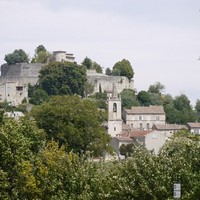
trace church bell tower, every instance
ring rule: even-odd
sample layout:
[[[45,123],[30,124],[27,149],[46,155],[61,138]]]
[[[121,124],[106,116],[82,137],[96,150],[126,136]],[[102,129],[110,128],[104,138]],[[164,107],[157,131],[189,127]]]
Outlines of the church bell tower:
[[[122,132],[122,121],[121,116],[122,112],[121,107],[121,99],[120,95],[118,95],[116,91],[116,87],[113,83],[113,88],[111,97],[108,100],[108,134],[112,135],[111,136],[111,137],[115,137],[118,134]]]

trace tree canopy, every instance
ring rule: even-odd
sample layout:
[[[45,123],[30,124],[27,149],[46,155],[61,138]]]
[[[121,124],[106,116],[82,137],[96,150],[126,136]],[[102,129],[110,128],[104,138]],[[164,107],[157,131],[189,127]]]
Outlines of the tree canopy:
[[[121,93],[122,107],[127,108],[131,108],[133,106],[139,106],[139,100],[138,102],[137,98],[135,94],[135,91],[130,89],[124,89]]]
[[[154,84],[149,86],[148,92],[150,93],[154,93],[161,94],[162,92],[165,88],[165,86],[159,82],[157,82]]]
[[[22,63],[23,62],[28,63],[29,61],[28,55],[26,54],[24,50],[20,49],[18,50],[16,50],[12,53],[5,55],[5,56],[4,60],[8,63],[7,64],[11,65],[10,64]]]
[[[45,91],[46,91],[48,95],[70,95],[77,94],[83,96],[84,96],[84,87],[86,80],[86,72],[85,67],[79,65],[75,63],[69,62],[52,62],[41,69],[39,77],[39,87]]]
[[[115,64],[113,68],[112,74],[115,75],[121,76],[125,76],[129,79],[133,78],[134,74],[134,73],[133,69],[129,61],[125,59],[122,60],[116,63]]]
[[[84,100],[77,96],[54,96],[47,102],[40,105],[36,107],[32,110],[31,114],[37,122],[38,126],[44,129],[50,139],[53,138],[62,143],[66,143],[69,149],[77,152],[81,152],[92,151],[96,154],[99,154],[102,150],[106,149],[106,145],[107,145],[110,137],[106,133],[102,125],[104,118],[103,114],[97,108],[93,101],[89,99]]]
[[[87,57],[83,60],[82,65],[87,66],[85,67],[89,70],[95,69],[97,73],[102,73],[102,68],[99,64],[94,61],[93,61],[89,58]]]

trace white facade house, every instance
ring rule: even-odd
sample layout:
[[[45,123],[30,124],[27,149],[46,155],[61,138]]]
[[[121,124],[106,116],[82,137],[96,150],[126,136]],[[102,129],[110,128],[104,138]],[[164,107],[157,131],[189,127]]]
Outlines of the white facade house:
[[[133,129],[142,130],[151,130],[153,125],[156,124],[165,124],[165,118],[166,120],[165,113],[163,107],[164,106],[150,106],[148,107],[133,107],[130,109],[123,109],[123,118],[126,124],[131,125],[129,126]]]
[[[5,116],[9,118],[14,118],[15,120],[19,120],[20,118],[25,116],[22,112],[18,111],[15,111],[11,112],[5,112],[4,115]]]
[[[53,51],[53,56],[54,60],[59,62],[63,62],[67,61],[72,62],[76,59],[75,58],[73,55],[74,54],[68,53],[65,51]]]
[[[112,138],[111,145],[113,147],[115,151],[118,155],[120,154],[119,150],[121,145],[123,144],[128,145],[126,144],[134,143],[138,145],[143,145],[150,151],[154,151],[155,154],[159,154],[158,153],[161,148],[165,143],[167,139],[165,135],[161,132],[154,130],[130,130],[132,131],[124,132],[122,133],[117,135],[116,137]]]
[[[188,123],[187,125],[190,132],[196,134],[200,134],[200,123],[196,123],[198,122],[194,123]]]
[[[0,102],[2,102],[7,101],[10,105],[15,106],[19,106],[17,105],[21,104],[24,99],[28,99],[28,87],[26,85],[22,85],[16,82],[5,82],[4,84],[0,85]]]
[[[186,125],[174,124],[154,124],[152,128],[152,129],[157,131],[158,132],[162,134],[167,138],[171,137],[173,134],[179,131],[185,129],[183,130],[188,130],[188,127]]]

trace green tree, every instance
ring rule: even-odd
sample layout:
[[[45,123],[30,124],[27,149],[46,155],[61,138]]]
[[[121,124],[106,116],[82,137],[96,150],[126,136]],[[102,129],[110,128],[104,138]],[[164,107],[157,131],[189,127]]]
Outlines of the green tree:
[[[154,84],[149,86],[148,92],[151,93],[153,93],[162,94],[162,93],[165,88],[165,86],[159,82],[157,82]]]
[[[85,66],[87,66],[85,67],[89,70],[93,70],[91,69],[96,70],[97,73],[102,73],[102,68],[99,64],[94,61],[93,62],[90,58],[86,57],[81,64]]]
[[[31,62],[34,63],[47,63],[48,59],[50,56],[50,54],[49,53],[43,45],[39,45],[35,50],[35,54]]]
[[[194,135],[185,131],[180,131],[171,138],[163,147],[158,157],[158,166],[157,170],[168,169],[161,172],[163,173],[162,178],[163,178],[162,183],[165,187],[168,194],[168,197],[172,196],[171,193],[171,189],[174,183],[181,183],[181,198],[184,199],[191,200],[195,199],[199,199],[200,193],[199,188],[200,184],[200,180],[199,169],[200,158],[198,153],[200,149],[199,143],[200,139],[199,135]]]
[[[92,65],[92,69],[95,69],[97,73],[102,73],[102,67],[98,64],[95,62],[93,62]]]
[[[86,97],[94,92],[94,85],[92,83],[86,82],[84,86],[84,90],[85,94]]]
[[[179,96],[176,96],[174,100],[174,105],[176,109],[181,110],[185,109],[190,110],[191,108],[190,102],[187,96],[183,94]]]
[[[104,128],[102,127],[102,123],[104,119],[103,115],[97,108],[93,102],[89,99],[82,100],[79,96],[55,96],[50,99],[50,101],[33,108],[31,114],[37,122],[38,126],[44,129],[47,134],[49,139],[53,138],[60,142],[61,144],[65,143],[68,145],[68,149],[77,152],[82,152],[91,151],[98,155],[106,148],[110,138],[105,132]]]
[[[151,104],[150,95],[148,92],[144,91],[140,91],[137,96],[138,102],[139,100],[140,105],[145,106],[149,106]]]
[[[135,94],[135,91],[131,89],[124,89],[121,93],[122,107],[129,108],[131,108],[133,106],[139,106],[139,103]]]
[[[123,59],[123,60],[116,63],[115,64],[113,68],[113,70],[112,74],[121,73],[118,75],[122,76],[126,76],[129,79],[133,78],[134,74],[132,67],[129,61],[125,59]]]
[[[158,93],[151,93],[149,94],[151,105],[163,105],[162,96]]]
[[[200,99],[197,99],[195,106],[195,110],[199,113],[200,113]]]
[[[85,66],[86,66],[87,69],[92,69],[92,60],[90,58],[86,57],[81,64]]]
[[[5,56],[4,60],[8,63],[6,64],[10,64],[8,65],[12,64],[20,63],[24,62],[28,63],[29,61],[28,55],[26,54],[24,50],[20,49],[18,50],[16,50],[12,53],[5,55]]]
[[[1,126],[0,135],[0,172],[1,176],[0,180],[3,181],[0,185],[0,199],[30,199],[22,196],[21,193],[23,187],[23,183],[21,181],[21,175],[20,171],[21,169],[21,165],[24,161],[28,161],[34,159],[34,157],[43,147],[45,143],[45,135],[43,131],[36,126],[35,122],[28,120],[24,120],[19,121],[11,120],[6,120],[4,124]]]
[[[68,62],[52,62],[41,69],[39,77],[39,87],[45,91],[46,91],[48,95],[70,95],[77,94],[83,96],[84,96],[84,88],[86,80],[86,74],[85,67],[77,65],[76,63]]]
[[[106,75],[110,76],[111,74],[112,76],[112,72],[110,68],[106,68]]]
[[[36,105],[38,105],[44,102],[49,100],[49,96],[48,96],[47,92],[46,92],[43,90],[39,88],[34,90],[32,95],[30,99],[29,100],[30,103]]]

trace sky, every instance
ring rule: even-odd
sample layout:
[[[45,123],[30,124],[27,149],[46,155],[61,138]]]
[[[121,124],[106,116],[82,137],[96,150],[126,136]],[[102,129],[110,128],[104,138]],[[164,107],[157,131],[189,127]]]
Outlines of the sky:
[[[183,94],[187,96],[193,105],[200,96],[200,0],[90,0],[0,0],[0,65],[6,62],[4,60],[5,55],[11,53],[16,49],[22,49],[32,57],[37,46],[42,45],[50,52],[60,50],[73,53],[77,62],[81,63],[86,56],[101,65],[104,69],[113,67],[116,62],[126,59],[130,62],[134,71],[134,86],[138,92],[142,90],[148,90],[149,86],[157,82],[159,82],[165,86],[165,93],[170,94],[174,97]]]

